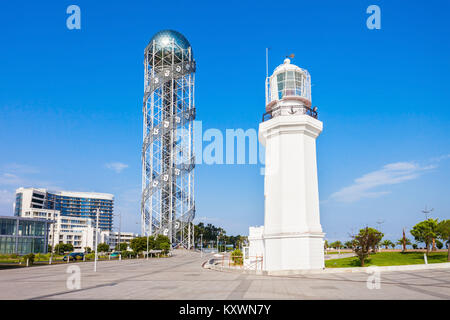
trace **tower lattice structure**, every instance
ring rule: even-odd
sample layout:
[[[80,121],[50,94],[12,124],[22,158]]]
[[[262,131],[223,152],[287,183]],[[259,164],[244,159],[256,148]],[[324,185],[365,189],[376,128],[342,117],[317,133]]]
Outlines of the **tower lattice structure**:
[[[194,132],[193,121],[195,117],[194,93],[196,64],[190,44],[182,34],[171,30],[163,30],[154,35],[145,49],[144,58],[145,75],[143,109],[142,183],[141,216],[142,235],[154,236],[160,234],[168,236],[174,246],[191,248],[194,242],[193,221],[195,214],[194,187],[194,170],[195,164],[194,151]]]

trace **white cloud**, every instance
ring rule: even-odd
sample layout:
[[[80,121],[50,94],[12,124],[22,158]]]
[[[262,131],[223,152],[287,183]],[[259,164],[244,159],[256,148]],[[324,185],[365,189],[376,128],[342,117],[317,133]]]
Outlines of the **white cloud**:
[[[412,162],[398,162],[385,165],[379,170],[368,173],[354,180],[352,185],[345,187],[331,195],[329,199],[341,202],[345,202],[349,203],[357,201],[364,198],[376,198],[390,193],[389,191],[383,190],[373,190],[375,189],[384,186],[397,184],[418,178],[423,173],[436,167],[432,165],[422,167],[422,166]]]
[[[15,186],[20,185],[24,183],[24,180],[18,176],[14,174],[8,173],[3,173],[1,174],[0,175],[0,185],[11,185]]]
[[[450,159],[450,154],[446,154],[448,155],[444,155],[437,157],[431,159],[431,162],[439,162],[445,160]]]
[[[124,169],[128,167],[128,165],[120,162],[110,162],[112,163],[107,163],[105,166],[109,169],[110,169],[116,172],[117,173],[121,173]]]

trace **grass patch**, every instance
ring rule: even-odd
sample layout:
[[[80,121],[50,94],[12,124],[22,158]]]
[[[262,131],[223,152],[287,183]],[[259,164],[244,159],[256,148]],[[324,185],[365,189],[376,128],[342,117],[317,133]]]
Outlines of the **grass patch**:
[[[326,255],[336,254],[340,254],[351,253],[353,252],[350,250],[346,250],[348,251],[340,251],[342,252],[335,251],[329,252],[325,252]]]
[[[372,266],[388,266],[401,265],[424,264],[424,254],[420,252],[381,252],[370,255],[366,261],[365,267]],[[358,257],[351,257],[347,258],[326,260],[325,263],[326,268],[334,268],[357,267],[361,267]],[[447,262],[447,252],[433,252],[428,255],[428,263],[442,263]]]

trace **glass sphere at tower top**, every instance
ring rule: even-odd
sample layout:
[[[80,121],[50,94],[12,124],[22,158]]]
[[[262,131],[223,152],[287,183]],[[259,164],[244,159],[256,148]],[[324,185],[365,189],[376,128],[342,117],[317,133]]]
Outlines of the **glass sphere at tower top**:
[[[189,41],[180,33],[176,31],[172,30],[161,30],[154,35],[151,39],[149,43],[149,50],[151,54],[154,54],[158,61],[154,61],[157,65],[164,56],[164,61],[170,61],[171,59],[172,52],[174,52],[176,62],[183,60],[189,60],[189,56],[187,49],[191,47]],[[192,56],[192,48],[191,50],[191,58]]]

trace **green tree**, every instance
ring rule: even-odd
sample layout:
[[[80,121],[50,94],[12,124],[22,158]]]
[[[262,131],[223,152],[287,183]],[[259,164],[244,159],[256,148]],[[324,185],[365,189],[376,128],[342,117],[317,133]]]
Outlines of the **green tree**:
[[[87,254],[91,253],[92,251],[93,250],[89,247],[85,247],[84,249]]]
[[[72,244],[68,243],[69,244],[60,243],[56,245],[55,246],[55,253],[61,255],[65,253],[66,252],[73,252],[74,250],[74,248]]]
[[[166,245],[167,243],[169,247],[167,250],[166,248],[167,252],[170,248],[170,243],[171,245],[170,239],[166,236],[160,234],[156,236],[156,237],[154,240],[154,248],[157,250],[162,250],[164,251],[166,247],[165,243]]]
[[[344,244],[345,247],[349,249],[353,249],[354,247],[354,241],[346,241]]]
[[[438,249],[442,249],[444,245],[439,239],[435,239],[435,244]]]
[[[52,245],[48,244],[48,248],[47,252],[52,252]]]
[[[108,252],[109,250],[109,245],[106,243],[99,243],[97,247],[97,251],[100,252]]]
[[[124,251],[128,249],[128,243],[124,242],[121,243],[116,245],[115,250],[120,251]]]
[[[412,245],[411,240],[409,238],[405,238],[405,246]],[[403,238],[398,240],[397,240],[396,244],[402,246],[403,246]]]
[[[327,240],[325,240],[324,243],[324,249],[327,249],[329,246],[329,244]]]
[[[381,245],[385,247],[385,249],[388,249],[388,247],[393,245],[395,246],[392,241],[386,239],[386,241],[385,239],[382,243],[381,241]]]
[[[342,247],[342,242],[340,241],[336,241],[330,244],[330,245],[332,248],[339,249]]]
[[[137,237],[131,240],[130,244],[130,248],[136,253],[139,253],[147,250],[147,237],[143,236],[145,237]],[[153,248],[153,237],[149,237],[149,250]]]
[[[444,242],[447,241],[448,247],[448,261],[450,261],[450,220],[448,219],[440,222],[439,223],[437,229],[437,231],[439,238],[443,240]]]
[[[358,235],[353,236],[355,243],[355,252],[360,260],[361,266],[364,267],[365,261],[369,255],[369,251],[377,246],[381,240],[383,236],[383,234],[377,230],[373,228],[366,227],[366,228],[360,230]]]
[[[413,244],[412,245],[413,249],[417,249],[418,247],[419,246],[415,243]]]
[[[414,226],[410,232],[414,237],[417,242],[421,242],[425,243],[426,247],[426,253],[428,256],[429,252],[429,249],[430,245],[435,238],[437,237],[438,233],[438,224],[437,219],[434,219],[430,218],[430,219],[420,222]]]
[[[369,226],[368,231],[370,235],[370,238],[372,242],[371,249],[372,247],[372,252],[376,252],[379,245],[381,241],[384,236],[384,234],[378,230],[374,228],[370,228]]]

